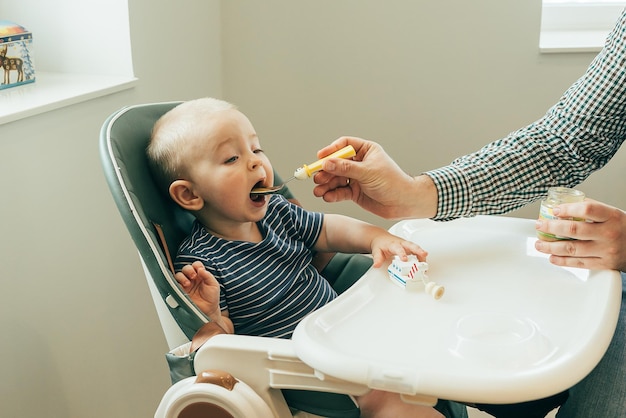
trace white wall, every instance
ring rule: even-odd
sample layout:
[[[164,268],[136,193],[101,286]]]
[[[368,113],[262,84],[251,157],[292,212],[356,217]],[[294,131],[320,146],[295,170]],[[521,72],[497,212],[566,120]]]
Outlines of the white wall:
[[[135,249],[114,205],[103,176],[98,153],[98,137],[101,124],[111,112],[129,104],[153,101],[188,99],[201,95],[220,95],[219,1],[182,0],[177,2],[129,0],[135,75],[141,80],[134,89],[38,116],[0,126],[0,178],[3,197],[0,209],[0,301],[0,320],[2,371],[0,375],[0,417],[106,418],[151,417],[170,382],[164,355],[167,348]],[[184,38],[175,36],[177,32],[189,34]]]
[[[39,0],[0,0],[0,16],[23,26],[33,34],[33,46],[32,57],[37,72],[57,72],[77,74],[132,76],[131,49],[129,38],[128,0],[91,0],[87,2],[79,0],[55,0],[51,2],[43,2]]]
[[[0,126],[0,175],[4,197],[0,208],[1,334],[0,417],[150,417],[170,381],[163,355],[167,349],[134,248],[110,197],[100,168],[97,144],[99,129],[107,114],[127,104],[208,96],[221,96],[238,104],[251,118],[277,168],[285,174],[313,157],[316,150],[343,133],[379,140],[404,168],[415,173],[442,165],[537,118],[589,64],[592,54],[545,56],[537,53],[541,1],[512,1],[452,2],[348,0],[284,1],[129,0],[134,69],[140,81],[134,89],[38,116]],[[590,195],[626,207],[625,196],[613,178],[624,178],[624,153],[585,190]],[[311,198],[309,182],[293,186],[307,207],[366,216],[351,204],[329,206]]]
[[[250,116],[261,137],[262,143],[281,173],[290,173],[298,164],[310,162],[319,148],[342,135],[359,136],[379,141],[405,170],[415,174],[447,164],[454,159],[537,119],[553,104],[571,83],[583,73],[594,54],[543,55],[538,53],[541,1],[404,1],[321,0],[313,2],[294,2],[268,0],[261,2],[228,1],[223,3],[224,94]],[[581,187],[588,195],[626,208],[626,194],[614,191],[615,178],[624,178],[626,156],[623,152],[591,182]],[[338,211],[381,223],[352,204],[328,205],[312,197],[310,183],[291,184],[306,207],[327,211]],[[515,214],[534,218],[539,208],[536,204]]]

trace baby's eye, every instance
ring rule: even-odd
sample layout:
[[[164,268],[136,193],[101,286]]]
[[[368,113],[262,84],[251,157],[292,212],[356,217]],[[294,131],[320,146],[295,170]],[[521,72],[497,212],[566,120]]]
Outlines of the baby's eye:
[[[265,152],[261,149],[257,149],[252,152],[256,153],[254,154],[263,153]]]
[[[231,157],[226,160],[225,161],[226,164],[230,164],[233,163],[238,160],[238,156],[233,156]]]

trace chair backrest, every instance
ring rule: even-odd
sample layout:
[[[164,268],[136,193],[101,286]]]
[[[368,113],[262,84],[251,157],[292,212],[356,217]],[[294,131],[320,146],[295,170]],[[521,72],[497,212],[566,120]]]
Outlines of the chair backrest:
[[[107,182],[119,211],[147,269],[154,282],[155,286],[183,333],[189,338],[207,321],[206,317],[191,301],[177,284],[169,267],[167,255],[162,248],[155,224],[161,225],[168,247],[174,251],[190,229],[193,221],[192,215],[183,211],[157,189],[149,170],[146,154],[146,150],[154,123],[165,113],[181,102],[171,102],[140,105],[126,107],[112,114],[103,124],[100,135],[100,155]]]
[[[164,250],[158,229],[162,230],[163,237],[167,246],[174,256],[180,243],[190,232],[193,221],[193,216],[179,207],[170,199],[158,190],[149,170],[146,154],[146,150],[154,124],[162,115],[182,102],[168,102],[137,105],[123,108],[112,114],[103,124],[100,135],[100,155],[107,182],[119,211],[161,298],[165,301],[171,315],[185,335],[190,338],[208,319],[191,301],[175,280],[168,261],[169,254]],[[292,197],[287,188],[284,193],[288,198]],[[276,175],[276,183],[283,181]]]

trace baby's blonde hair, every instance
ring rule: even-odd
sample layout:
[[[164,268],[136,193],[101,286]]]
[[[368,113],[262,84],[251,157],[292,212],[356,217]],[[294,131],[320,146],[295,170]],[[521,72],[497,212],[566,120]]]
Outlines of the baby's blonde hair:
[[[169,187],[171,183],[184,175],[184,153],[185,141],[198,133],[198,127],[202,126],[202,119],[213,112],[232,109],[237,109],[234,104],[218,99],[208,97],[183,102],[159,118],[153,128],[150,141],[146,151],[150,168],[160,189],[169,195]]]

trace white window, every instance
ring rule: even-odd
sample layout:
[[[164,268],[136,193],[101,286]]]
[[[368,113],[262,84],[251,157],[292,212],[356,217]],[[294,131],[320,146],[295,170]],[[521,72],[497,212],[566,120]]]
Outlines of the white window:
[[[607,36],[626,5],[626,0],[543,0],[541,25],[540,46],[541,52],[593,52],[601,49]]]

